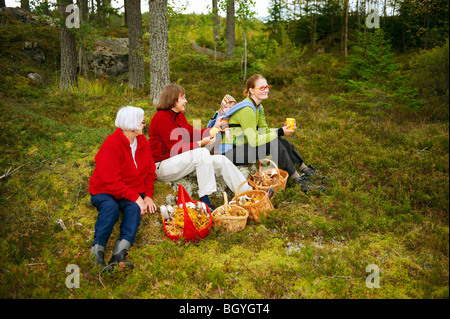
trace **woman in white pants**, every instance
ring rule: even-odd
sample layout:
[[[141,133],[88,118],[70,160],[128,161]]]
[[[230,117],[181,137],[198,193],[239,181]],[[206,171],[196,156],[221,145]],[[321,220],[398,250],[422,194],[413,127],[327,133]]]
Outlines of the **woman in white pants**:
[[[196,130],[188,123],[184,114],[187,101],[184,88],[177,85],[169,85],[164,88],[156,112],[151,121],[149,131],[149,141],[156,166],[157,179],[164,182],[172,182],[178,180],[196,170],[199,189],[198,194],[200,199],[213,209],[208,196],[217,191],[215,175],[222,176],[228,187],[234,192],[238,186],[246,180],[240,171],[229,159],[222,155],[211,155],[209,150],[202,147],[212,144],[216,141],[215,136],[210,136],[211,128]],[[247,183],[240,188],[244,191],[252,189]],[[217,120],[215,125],[217,129],[221,120]]]

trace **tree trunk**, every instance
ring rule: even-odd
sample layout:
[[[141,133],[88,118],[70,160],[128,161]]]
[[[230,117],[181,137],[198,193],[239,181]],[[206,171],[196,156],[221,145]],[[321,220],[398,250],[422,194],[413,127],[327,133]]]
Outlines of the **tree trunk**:
[[[360,24],[360,20],[359,5],[359,0],[357,0],[356,8],[356,12],[357,20],[358,31],[360,31],[361,27]]]
[[[220,23],[218,11],[218,1],[216,0],[212,0],[212,11],[214,16],[213,21],[213,27],[214,41],[218,41],[219,39],[220,34],[219,31],[219,27]]]
[[[167,12],[167,0],[149,0],[149,10],[150,18],[149,16],[150,48],[150,97],[154,105],[158,104],[162,90],[166,86],[170,84],[169,71],[169,52],[168,35]]]
[[[428,1],[426,1],[426,5],[425,20],[426,31],[425,32],[425,40],[424,49],[427,50],[428,48],[428,44],[429,26],[429,21],[430,19],[429,14],[430,14],[428,5]]]
[[[243,29],[244,44],[243,67],[243,82],[245,82],[247,74],[247,62],[248,58],[247,45],[247,36],[246,27],[244,24]]]
[[[124,22],[125,26],[128,26],[128,0],[124,0]]]
[[[348,18],[349,4],[349,0],[345,0],[345,30],[344,47],[344,55],[347,56],[348,52]]]
[[[334,26],[335,10],[335,4],[333,0],[332,4],[332,8],[331,25],[331,42],[333,42],[334,36]]]
[[[5,4],[5,0],[0,0],[0,8],[7,6]]]
[[[314,53],[315,51],[316,36],[317,22],[317,2],[318,1],[314,0],[314,13],[313,28],[312,45],[312,49]]]
[[[235,42],[235,0],[228,0],[227,8],[226,21],[226,52],[227,58],[231,58],[234,56]]]
[[[217,49],[217,43],[219,40],[220,35],[219,30],[219,24],[220,24],[218,12],[218,5],[217,0],[212,0],[212,11],[214,16],[213,21],[213,25],[214,45],[214,50],[216,53]],[[215,57],[216,59],[216,54]]]
[[[30,7],[29,0],[20,0],[21,5],[21,9],[22,9],[28,12],[30,11]]]
[[[95,20],[94,0],[90,0],[91,2],[91,12],[89,16],[89,21],[91,22]]]
[[[79,46],[79,73],[85,78],[87,78],[88,74],[88,68],[87,53],[85,41],[87,40],[83,37]],[[89,10],[88,5],[88,0],[77,0],[79,8],[80,16],[80,25],[88,23]]]
[[[145,69],[143,53],[142,21],[141,8],[141,0],[127,0],[128,18],[129,53],[129,67],[130,71],[129,86],[131,88],[142,88],[145,84]]]
[[[77,55],[75,35],[66,27],[64,22],[60,29],[61,37],[61,44],[60,81],[59,86],[62,90],[66,90],[73,86],[77,86]],[[60,11],[64,19],[70,14],[65,12],[66,7],[70,4],[72,4],[72,0],[59,0],[58,6]]]

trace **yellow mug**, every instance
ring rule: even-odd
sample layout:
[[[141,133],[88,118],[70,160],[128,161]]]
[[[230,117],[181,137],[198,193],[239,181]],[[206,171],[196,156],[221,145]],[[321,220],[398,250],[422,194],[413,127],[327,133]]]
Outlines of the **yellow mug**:
[[[289,126],[288,129],[293,130],[295,125],[295,118],[287,118],[286,120],[286,124]]]

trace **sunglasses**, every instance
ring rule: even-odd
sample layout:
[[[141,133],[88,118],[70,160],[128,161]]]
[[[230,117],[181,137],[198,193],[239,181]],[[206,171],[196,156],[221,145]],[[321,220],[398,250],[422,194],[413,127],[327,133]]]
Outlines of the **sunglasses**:
[[[253,88],[261,91],[270,90],[271,86],[269,85],[266,86],[258,87]]]

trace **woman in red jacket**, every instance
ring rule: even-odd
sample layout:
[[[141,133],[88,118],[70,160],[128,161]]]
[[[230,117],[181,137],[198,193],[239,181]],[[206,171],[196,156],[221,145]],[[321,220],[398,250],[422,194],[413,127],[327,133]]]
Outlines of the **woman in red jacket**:
[[[126,106],[118,111],[115,122],[117,128],[115,132],[106,139],[95,157],[96,166],[89,182],[89,191],[91,195],[91,203],[99,210],[95,229],[94,240],[91,251],[96,265],[106,266],[104,259],[104,251],[114,226],[119,217],[119,210],[123,213],[120,229],[120,236],[113,250],[112,258],[109,264],[109,270],[116,263],[124,262],[127,266],[134,267],[130,262],[125,262],[126,255],[134,241],[141,217],[148,210],[152,213],[156,211],[156,207],[152,200],[154,184],[156,178],[155,167],[148,141],[143,134],[144,123],[144,112],[141,108]]]
[[[166,182],[172,182],[178,180],[196,170],[200,201],[207,204],[213,210],[208,196],[217,191],[215,175],[222,176],[228,187],[234,192],[238,186],[246,180],[240,171],[229,159],[222,155],[211,155],[209,150],[203,146],[211,145],[216,141],[215,136],[210,136],[211,128],[196,130],[188,123],[184,114],[187,101],[184,88],[177,85],[169,85],[163,89],[157,109],[157,113],[152,118],[149,129],[149,141],[156,166],[157,179]],[[252,190],[247,183],[241,186],[240,191]],[[220,117],[214,127],[218,129],[220,122]]]

